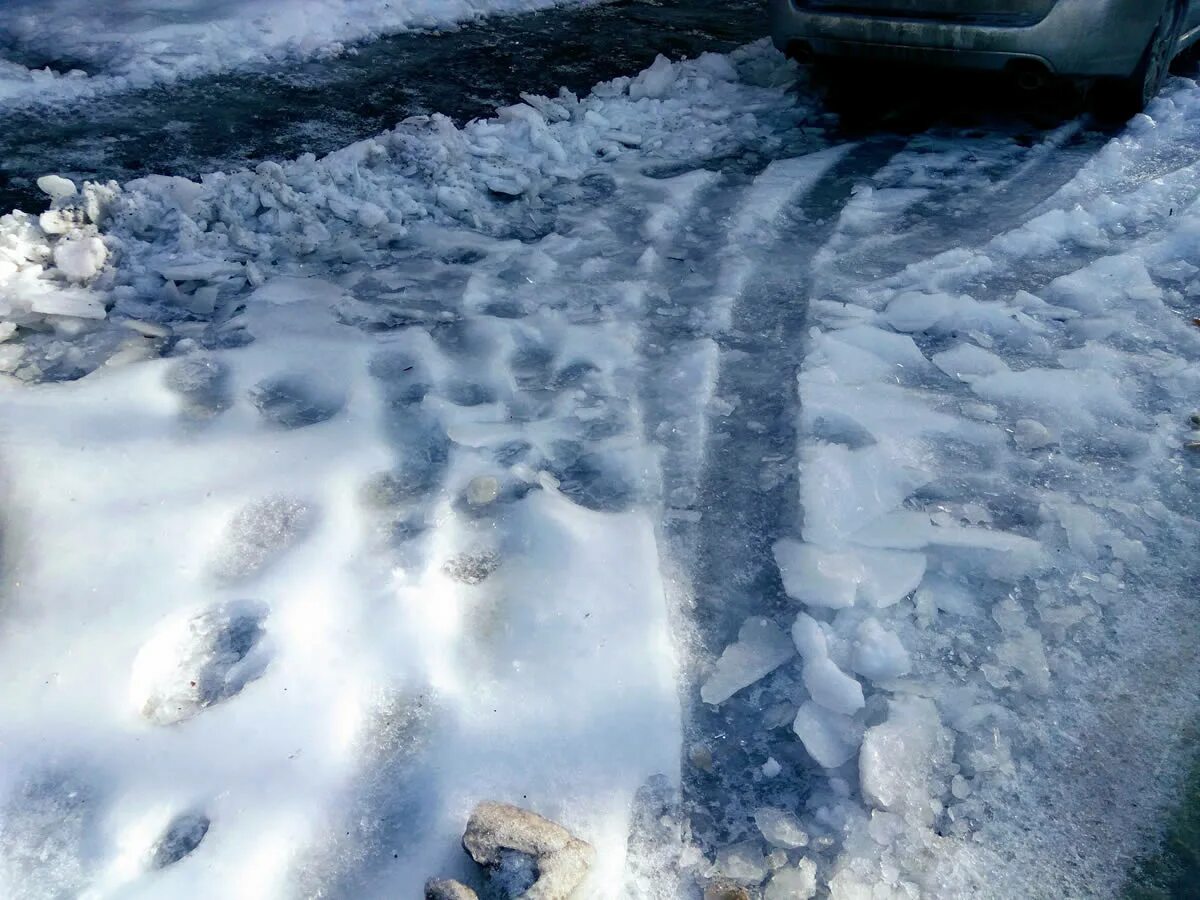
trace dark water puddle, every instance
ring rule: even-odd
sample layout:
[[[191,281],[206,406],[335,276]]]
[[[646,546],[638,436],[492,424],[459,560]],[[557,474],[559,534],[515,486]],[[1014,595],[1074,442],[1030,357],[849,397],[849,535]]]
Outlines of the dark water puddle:
[[[40,212],[46,201],[34,185],[37,177],[52,171],[77,179],[130,179],[152,173],[193,177],[208,171],[236,168],[264,160],[287,160],[307,151],[320,155],[385,130],[409,115],[441,112],[460,122],[492,114],[495,108],[519,100],[519,92],[550,93],[562,86],[583,93],[600,81],[641,70],[660,52],[675,59],[707,51],[726,52],[767,33],[762,0],[620,0],[600,6],[487,19],[450,31],[401,34],[361,46],[340,57],[274,69],[218,75],[156,88],[127,92],[68,107],[23,110],[0,115],[0,211],[16,208]]]

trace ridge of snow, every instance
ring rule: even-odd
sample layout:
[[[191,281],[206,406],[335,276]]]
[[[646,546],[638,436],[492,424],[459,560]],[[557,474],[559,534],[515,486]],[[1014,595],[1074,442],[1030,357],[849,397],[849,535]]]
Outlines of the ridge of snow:
[[[7,0],[0,26],[0,49],[16,59],[0,58],[0,105],[19,105],[83,99],[105,93],[171,83],[181,79],[247,67],[352,52],[351,44],[401,32],[450,27],[489,15],[528,12],[595,0],[236,0],[128,0],[107,4],[86,3],[81,0]],[[60,69],[25,67],[14,60],[29,57],[66,61]]]

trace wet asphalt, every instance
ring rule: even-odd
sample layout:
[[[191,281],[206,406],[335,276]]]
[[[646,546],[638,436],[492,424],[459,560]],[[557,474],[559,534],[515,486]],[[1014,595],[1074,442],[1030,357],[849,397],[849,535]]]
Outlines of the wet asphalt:
[[[408,116],[440,112],[462,123],[519,100],[520,92],[553,93],[560,87],[584,93],[597,83],[645,68],[659,52],[677,59],[706,51],[725,52],[767,34],[763,0],[617,0],[601,5],[483,19],[449,31],[404,33],[356,47],[336,58],[209,76],[173,85],[123,92],[70,105],[0,112],[0,212],[16,208],[39,212],[47,203],[34,182],[50,171],[78,180],[128,180],[151,173],[194,177],[209,171],[234,169],[266,160],[288,160],[308,151],[320,155],[385,130]],[[38,59],[38,64],[66,70],[75,64],[69,60]]]

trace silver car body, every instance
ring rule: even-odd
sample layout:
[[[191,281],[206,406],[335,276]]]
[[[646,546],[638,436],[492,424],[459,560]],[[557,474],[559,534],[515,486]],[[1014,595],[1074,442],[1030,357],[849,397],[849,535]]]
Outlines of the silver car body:
[[[1136,69],[1166,8],[1167,0],[769,0],[774,44],[783,51],[819,57],[859,58],[1001,71],[1015,64],[1040,65],[1052,74],[1075,77],[1129,77]],[[1200,38],[1200,0],[1185,0],[1185,20],[1179,50]]]

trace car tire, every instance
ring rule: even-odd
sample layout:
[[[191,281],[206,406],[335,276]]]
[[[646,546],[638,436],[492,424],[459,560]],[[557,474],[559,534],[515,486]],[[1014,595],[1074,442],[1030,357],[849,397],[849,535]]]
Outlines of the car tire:
[[[1184,3],[1180,0],[1170,0],[1165,5],[1161,18],[1135,71],[1128,78],[1106,81],[1097,85],[1096,110],[1102,117],[1120,121],[1124,121],[1141,112],[1157,95],[1164,84],[1177,51],[1184,23]]]

